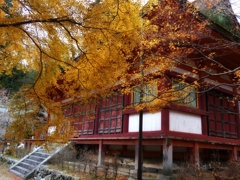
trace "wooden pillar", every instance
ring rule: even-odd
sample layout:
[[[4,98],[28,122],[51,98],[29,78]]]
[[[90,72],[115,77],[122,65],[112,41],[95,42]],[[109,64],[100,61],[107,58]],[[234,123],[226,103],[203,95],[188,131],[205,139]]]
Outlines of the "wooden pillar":
[[[99,147],[98,162],[98,166],[100,166],[104,164],[104,158],[105,154],[104,149],[103,140],[100,140],[99,143]]]
[[[201,117],[202,133],[204,135],[208,135],[208,126],[207,117],[206,115],[202,115]],[[206,111],[207,108],[206,95],[205,93],[203,94],[199,97],[199,108],[205,111]],[[201,92],[201,89],[200,90]]]
[[[202,123],[201,122],[202,126],[202,135],[208,135],[208,126],[207,117],[208,116],[204,115],[200,117],[202,118],[201,119]]]
[[[240,114],[240,109],[239,105],[240,105],[238,101],[235,102],[235,106],[236,116],[235,114],[236,122],[236,128],[237,138],[240,139],[240,133],[239,135],[240,128],[239,130],[240,121],[240,117],[239,112]],[[234,94],[235,98],[238,94],[238,89],[236,88],[233,89]]]
[[[198,102],[199,109],[206,111],[207,109],[206,93],[202,93],[199,97],[198,95],[199,104]],[[201,117],[202,127],[202,134],[204,135],[208,135],[208,124],[207,117],[206,115],[202,115]],[[204,85],[204,80],[203,76],[204,77],[207,75],[203,72],[200,72],[198,73],[200,81],[199,83],[201,84],[203,83]],[[204,62],[196,62],[198,67],[204,67]],[[200,86],[199,88],[199,92],[205,91],[204,90],[204,86]]]
[[[128,127],[129,123],[129,114],[125,114],[123,115],[123,119],[122,128],[123,128],[122,132],[124,133],[128,133],[128,129],[129,125]]]
[[[194,162],[196,167],[200,167],[200,163],[199,150],[199,143],[195,142],[194,144],[193,151]]]
[[[173,171],[173,148],[172,144],[171,139],[166,138],[164,143],[163,144],[163,175],[172,175]]]
[[[122,126],[122,132],[124,133],[128,133],[129,118],[129,114],[125,114],[124,111],[123,109],[123,111]],[[126,107],[130,105],[131,101],[131,94],[126,94],[124,95],[123,96],[123,107]]]
[[[162,109],[161,112],[161,131],[164,132],[168,132],[169,130],[169,109]]]
[[[235,146],[233,146],[232,151],[232,160],[237,160],[238,158],[238,154],[237,147]]]
[[[100,113],[99,106],[100,105],[96,106],[96,118],[94,124],[94,131],[93,132],[95,135],[98,134],[98,124],[100,117],[99,119]]]

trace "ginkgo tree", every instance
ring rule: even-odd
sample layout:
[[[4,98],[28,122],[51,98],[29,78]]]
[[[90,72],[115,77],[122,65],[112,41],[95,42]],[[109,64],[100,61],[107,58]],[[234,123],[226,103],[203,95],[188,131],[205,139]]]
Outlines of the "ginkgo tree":
[[[49,2],[13,1],[4,1],[1,7],[1,20],[0,24],[1,32],[1,73],[11,74],[13,68],[24,70],[33,69],[39,72],[31,92],[35,94],[38,100],[44,103],[50,109],[52,103],[49,97],[52,87],[59,88],[62,92],[66,92],[70,96],[80,97],[87,100],[89,96],[97,96],[106,92],[106,87],[112,87],[128,69],[127,59],[131,57],[131,53],[140,43],[139,32],[144,32],[146,28],[154,30],[155,28],[147,21],[143,27],[143,21],[140,10],[142,5],[140,2],[124,1],[106,1],[102,2],[82,1],[53,1]],[[60,80],[65,80],[59,84]],[[75,93],[78,88],[79,93]]]
[[[229,69],[215,59],[220,49],[237,50],[239,42],[212,36],[212,32],[208,27],[212,24],[201,16],[191,4],[186,1],[166,0],[157,1],[149,0],[145,5],[139,0],[104,0],[100,1],[84,0],[55,0],[51,1],[43,0],[36,1],[26,0],[5,0],[0,3],[0,63],[0,73],[11,74],[13,67],[25,71],[32,69],[38,72],[34,85],[30,87],[21,89],[29,91],[24,96],[32,98],[49,109],[53,115],[49,125],[57,127],[56,138],[63,140],[64,134],[71,132],[69,120],[63,118],[61,112],[61,105],[53,101],[60,93],[75,100],[84,102],[94,98],[105,98],[120,87],[122,93],[130,93],[134,85],[139,84],[139,92],[143,92],[145,84],[166,84],[168,80],[164,74],[178,65],[188,66],[192,72],[199,72],[204,74],[203,78],[226,74],[232,74],[236,79],[235,87],[238,85],[239,68]],[[159,110],[174,101],[179,101],[179,97],[188,96],[186,88],[178,89],[167,86],[162,86],[157,93],[151,94],[151,101],[144,101],[144,95],[140,95],[142,100],[135,106],[139,111],[146,107],[152,111]],[[207,59],[212,67],[219,66],[220,72],[211,72],[207,66],[201,63]],[[186,72],[177,78],[183,82],[190,72]],[[197,54],[202,56],[198,59],[191,58],[190,54]],[[200,86],[201,79],[194,82],[192,86]],[[211,39],[211,45],[200,40]],[[196,60],[199,65],[193,67]],[[40,127],[46,132],[47,128]],[[62,136],[57,133],[62,131]]]

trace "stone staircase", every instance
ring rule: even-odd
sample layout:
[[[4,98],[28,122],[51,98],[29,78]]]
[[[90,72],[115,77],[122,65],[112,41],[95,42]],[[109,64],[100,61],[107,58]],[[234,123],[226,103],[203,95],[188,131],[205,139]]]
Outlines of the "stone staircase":
[[[37,168],[46,162],[52,157],[66,146],[66,145],[63,146],[51,145],[51,150],[48,150],[44,149],[44,146],[41,146],[37,148],[32,152],[23,158],[15,164],[10,167],[9,170],[11,172],[23,179],[29,179],[33,174],[36,169]],[[55,148],[52,148],[53,147]]]

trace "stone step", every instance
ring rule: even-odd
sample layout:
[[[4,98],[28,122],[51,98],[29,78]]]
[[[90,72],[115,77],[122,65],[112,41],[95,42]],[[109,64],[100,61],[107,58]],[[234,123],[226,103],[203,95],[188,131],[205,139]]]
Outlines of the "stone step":
[[[34,166],[31,164],[25,162],[21,162],[17,165],[27,169],[31,170],[34,169],[35,166]]]
[[[33,174],[35,169],[44,163],[48,160],[55,154],[57,153],[66,146],[66,144],[63,146],[58,147],[56,146],[52,146],[57,148],[54,150],[53,149],[50,155],[47,150],[43,149],[43,147],[40,147],[36,149],[28,155],[12,166],[10,167],[9,171],[24,179],[26,179],[30,178]]]
[[[39,153],[46,154],[50,155],[51,153],[51,152],[45,149],[40,149],[36,152]]]
[[[18,166],[13,167],[12,169],[18,172],[23,175],[26,175],[30,170],[27,169],[23,167],[16,165]]]
[[[19,173],[21,172],[16,171],[13,169],[12,168],[11,172],[18,176],[22,178],[24,178],[24,174]]]
[[[36,152],[32,154],[34,155],[34,156],[46,158],[50,156],[50,154],[42,152]]]
[[[21,162],[25,162],[34,166],[36,166],[40,164],[40,162],[30,159],[26,158],[28,159],[25,159]]]
[[[46,158],[36,156],[32,155],[30,156],[26,159],[30,159],[35,161],[40,162],[44,161]]]

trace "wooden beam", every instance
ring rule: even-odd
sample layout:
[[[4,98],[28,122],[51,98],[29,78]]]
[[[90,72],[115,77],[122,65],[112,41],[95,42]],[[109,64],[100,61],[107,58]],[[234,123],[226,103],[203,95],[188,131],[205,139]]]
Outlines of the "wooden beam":
[[[176,139],[172,139],[172,142],[173,146],[182,147],[188,147],[193,148],[194,146],[194,141],[185,141]]]
[[[118,139],[106,140],[108,139],[104,140],[103,138],[103,144],[112,145],[135,145],[136,140],[132,139],[122,140],[123,139]]]
[[[160,146],[162,146],[164,142],[164,139],[147,139],[149,140],[144,139],[142,143],[144,145]]]
[[[81,140],[77,139],[75,140],[71,140],[71,141],[76,143],[77,144],[97,144],[95,145],[99,144],[99,140],[89,140],[91,139],[85,140]]]
[[[227,150],[232,150],[232,146],[231,145],[217,144],[203,143],[199,143],[199,148],[208,149],[212,149]]]

